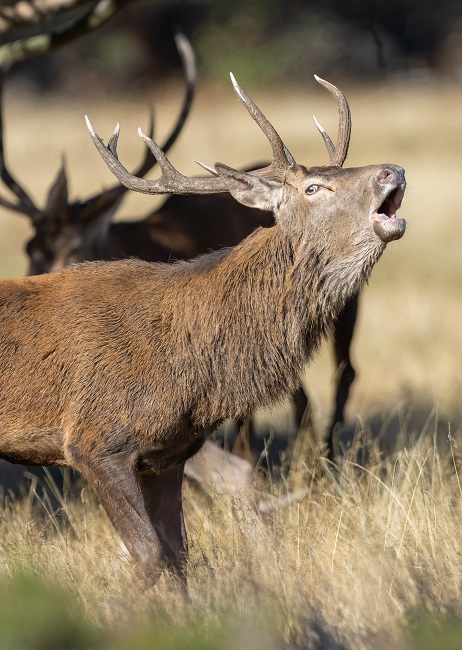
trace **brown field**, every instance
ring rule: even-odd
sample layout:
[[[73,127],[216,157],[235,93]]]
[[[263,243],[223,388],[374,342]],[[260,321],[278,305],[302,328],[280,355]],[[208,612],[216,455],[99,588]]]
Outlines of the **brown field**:
[[[46,505],[26,498],[0,510],[0,577],[4,581],[22,567],[69,591],[84,619],[98,628],[133,630],[135,623],[151,619],[174,627],[199,621],[208,640],[228,625],[233,632],[226,645],[200,645],[190,647],[384,648],[405,647],[408,619],[422,610],[436,617],[462,616],[461,584],[461,488],[458,471],[461,426],[462,338],[460,333],[462,280],[460,187],[462,168],[462,91],[441,83],[422,86],[406,81],[379,87],[343,87],[352,108],[353,130],[349,166],[392,161],[406,168],[408,187],[400,213],[409,221],[405,237],[388,248],[363,293],[353,357],[358,374],[347,413],[348,427],[357,437],[339,474],[325,474],[319,483],[314,482],[315,454],[287,455],[283,472],[258,479],[248,493],[235,496],[206,495],[192,485],[186,485],[186,508],[191,550],[189,575],[191,602],[185,605],[172,596],[173,585],[165,577],[151,594],[143,594],[104,514],[85,489],[81,499],[65,501],[61,517],[47,513]],[[45,102],[20,86],[6,88],[6,154],[10,169],[41,203],[65,151],[72,196],[84,196],[113,181],[94,148],[82,122],[86,112],[99,132],[107,138],[118,119],[121,123],[120,159],[130,167],[136,164],[143,150],[135,128],[147,122],[146,97],[110,100],[106,106],[86,98]],[[267,142],[233,96],[231,88],[226,91],[201,87],[192,116],[170,158],[185,173],[195,173],[194,157],[209,164],[219,160],[238,167],[268,157]],[[254,95],[300,163],[326,163],[326,152],[310,118],[313,112],[333,136],[337,128],[334,101],[310,79],[301,89]],[[0,277],[24,274],[25,258],[21,251],[30,230],[25,219],[2,210],[0,225]],[[333,377],[330,350],[326,345],[305,374],[320,432],[329,416]],[[179,90],[172,88],[156,103],[159,139],[167,130],[178,104]],[[282,502],[264,516],[253,507],[268,494],[275,498],[309,483],[312,492],[288,504]],[[131,196],[118,217],[145,215],[155,203],[151,197]],[[287,429],[289,413],[283,407],[260,418],[266,432]],[[451,449],[447,437],[449,429],[454,441]],[[364,437],[368,453],[360,449]]]

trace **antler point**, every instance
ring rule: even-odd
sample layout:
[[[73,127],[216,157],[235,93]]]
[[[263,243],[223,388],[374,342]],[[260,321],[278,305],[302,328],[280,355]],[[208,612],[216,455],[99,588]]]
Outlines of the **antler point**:
[[[231,71],[230,73],[230,77],[235,91],[238,95],[241,100],[245,103],[245,97],[244,92],[238,83],[235,77]]]
[[[186,78],[189,83],[195,83],[196,73],[195,52],[188,38],[182,31],[176,30],[174,37],[176,46],[182,60]]]
[[[338,90],[333,84],[317,75],[313,75],[318,83],[322,85],[326,88],[332,93],[334,89],[338,94]]]
[[[176,42],[177,47],[181,47],[184,43],[186,39],[185,34],[180,30],[176,30],[174,36],[175,44]]]
[[[323,132],[324,130],[322,126],[317,119],[315,115],[312,116],[316,126],[317,127],[319,131]]]
[[[194,162],[203,168],[207,171],[215,176],[219,175],[218,174],[216,170],[212,167],[211,167],[200,161],[195,159]]]
[[[94,136],[96,135],[93,127],[88,116],[86,115],[85,114],[85,119],[87,127],[90,132],[91,135]]]

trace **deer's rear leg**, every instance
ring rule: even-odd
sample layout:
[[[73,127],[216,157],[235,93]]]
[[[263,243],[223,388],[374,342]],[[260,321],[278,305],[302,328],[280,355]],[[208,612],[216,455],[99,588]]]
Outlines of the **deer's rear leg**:
[[[359,295],[354,295],[346,304],[338,316],[334,326],[334,347],[336,366],[336,387],[334,413],[328,431],[327,443],[328,451],[328,458],[334,461],[334,436],[343,423],[345,406],[348,398],[351,385],[355,378],[355,371],[352,365],[350,356],[351,344],[357,319]]]
[[[86,459],[74,445],[68,450],[74,461],[73,466],[82,473],[95,492],[115,528],[136,564],[137,569],[150,584],[154,584],[167,563],[185,582],[184,573],[184,564],[186,548],[186,538],[183,519],[181,492],[184,463],[160,474],[138,474],[131,454],[123,452]]]
[[[156,532],[161,544],[165,556],[171,568],[184,584],[186,584],[185,564],[188,547],[182,504],[182,485],[184,469],[184,463],[159,475],[148,473],[139,475],[139,482],[147,513],[152,525]]]

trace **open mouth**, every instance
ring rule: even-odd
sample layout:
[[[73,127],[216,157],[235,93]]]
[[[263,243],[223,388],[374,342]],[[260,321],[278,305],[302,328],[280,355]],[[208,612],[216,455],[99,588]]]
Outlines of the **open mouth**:
[[[373,227],[376,234],[383,242],[387,243],[393,240],[400,239],[404,234],[406,227],[406,223],[405,219],[396,216],[396,212],[400,207],[404,194],[404,186],[400,185],[391,190],[377,209],[372,214]]]

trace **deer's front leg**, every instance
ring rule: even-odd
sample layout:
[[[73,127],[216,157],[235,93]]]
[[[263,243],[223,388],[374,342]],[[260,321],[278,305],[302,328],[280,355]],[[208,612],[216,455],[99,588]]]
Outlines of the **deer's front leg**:
[[[74,466],[84,477],[92,487],[133,559],[139,572],[151,584],[155,583],[165,565],[169,563],[185,584],[184,567],[186,548],[186,538],[183,519],[181,489],[184,463],[161,474],[137,474],[132,453],[124,452],[105,454],[92,452],[89,459],[88,449],[80,450],[80,442],[69,445],[68,451]]]

